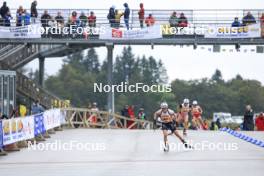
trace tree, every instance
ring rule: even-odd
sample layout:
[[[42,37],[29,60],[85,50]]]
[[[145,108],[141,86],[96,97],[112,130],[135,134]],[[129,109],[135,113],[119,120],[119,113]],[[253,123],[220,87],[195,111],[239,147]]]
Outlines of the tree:
[[[211,79],[214,81],[218,82],[218,83],[223,81],[222,74],[220,70],[218,69],[217,68],[214,74],[213,74]]]
[[[94,48],[92,48],[88,50],[88,54],[85,56],[83,58],[82,62],[85,68],[85,71],[98,74],[100,70],[100,65],[99,61],[98,56]]]

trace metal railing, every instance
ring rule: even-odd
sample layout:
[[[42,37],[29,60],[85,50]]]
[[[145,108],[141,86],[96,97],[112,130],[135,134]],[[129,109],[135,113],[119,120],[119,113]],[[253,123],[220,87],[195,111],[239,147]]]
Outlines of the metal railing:
[[[169,19],[171,15],[174,11],[176,12],[178,17],[180,13],[184,13],[188,21],[188,23],[198,27],[202,25],[215,24],[231,24],[234,20],[235,17],[238,17],[240,21],[249,11],[255,18],[258,22],[260,18],[263,13],[264,13],[264,9],[220,9],[200,9],[202,10],[181,9],[159,10],[155,9],[151,10],[149,9],[145,9],[145,19],[151,13],[155,19],[156,24],[169,24]],[[82,12],[88,17],[90,12],[93,11],[95,14],[97,27],[104,25],[109,25],[109,20],[107,19],[107,15],[109,11],[108,9],[38,9],[38,15],[37,22],[40,23],[41,17],[44,13],[45,10],[47,10],[49,15],[54,19],[58,12],[60,12],[64,19],[65,23],[67,23],[73,11],[77,12],[77,17],[79,17]],[[129,22],[131,28],[139,28],[140,24],[138,14],[139,9],[131,9],[130,15]],[[13,18],[11,21],[12,26],[16,26],[16,9],[11,9],[11,14]],[[123,18],[121,18],[121,27],[125,27]],[[123,9],[119,9],[119,11],[123,12]],[[28,14],[30,11],[28,8],[27,10]]]

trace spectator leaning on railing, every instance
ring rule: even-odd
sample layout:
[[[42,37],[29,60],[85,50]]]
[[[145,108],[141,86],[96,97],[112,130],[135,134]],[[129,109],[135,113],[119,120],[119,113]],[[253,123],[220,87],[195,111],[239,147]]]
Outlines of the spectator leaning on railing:
[[[121,17],[125,14],[123,12],[119,12],[119,10],[115,10],[115,21],[114,26],[115,28],[119,28],[120,26]]]
[[[24,26],[29,25],[30,25],[30,19],[31,17],[29,13],[25,10],[24,11],[23,16],[23,20]]]
[[[37,7],[37,1],[33,1],[31,5],[31,12],[30,17],[31,15],[31,23],[34,24],[36,23],[36,20],[38,16]]]
[[[246,16],[243,17],[242,22],[244,26],[254,24],[256,23],[255,17],[250,13],[252,12],[248,12]]]
[[[19,6],[18,10],[17,8],[16,17],[16,26],[22,26],[23,24],[23,16],[24,10],[22,6]]]
[[[141,28],[145,27],[144,26],[145,12],[143,3],[140,3],[140,10],[138,12],[139,19],[140,25]]]
[[[115,27],[115,6],[112,6],[109,10],[109,12],[107,16],[108,21],[109,19],[110,27]]]
[[[179,20],[177,16],[177,13],[174,11],[170,17],[169,21],[170,25],[170,27],[178,27]]]
[[[52,17],[49,15],[47,10],[45,10],[43,15],[41,17],[41,21],[42,27],[48,27],[49,25],[49,21],[52,20]]]
[[[5,20],[3,22],[4,26],[11,26],[11,21],[12,17],[10,11],[8,11],[3,20]]]
[[[260,19],[261,27],[261,33],[262,35],[260,36],[264,37],[264,13],[262,13],[262,15]]]
[[[155,24],[155,20],[153,16],[151,15],[153,14],[149,14],[149,16],[145,19],[145,23],[147,27],[153,26]]]
[[[179,19],[179,27],[187,27],[188,25],[188,21],[184,14],[185,13],[181,13]]]
[[[96,27],[96,17],[93,11],[91,11],[90,14],[90,16],[88,16],[88,23],[89,27],[92,27],[90,28],[95,27]]]
[[[78,25],[79,21],[77,16],[77,12],[75,11],[73,11],[71,17],[69,19],[69,23],[68,21],[69,25]]]
[[[37,114],[44,112],[44,109],[40,104],[39,100],[36,100],[34,104],[33,102],[31,109],[31,113],[32,115]]]
[[[55,16],[55,20],[57,23],[58,28],[59,27],[63,27],[64,25],[64,18],[61,14],[61,12],[58,12],[56,18]]]
[[[87,23],[87,19],[88,17],[84,14],[86,13],[82,12],[81,13],[79,17],[80,26],[85,27]]]
[[[239,21],[238,17],[235,17],[233,24],[232,22],[232,27],[241,27],[242,26],[240,22]]]

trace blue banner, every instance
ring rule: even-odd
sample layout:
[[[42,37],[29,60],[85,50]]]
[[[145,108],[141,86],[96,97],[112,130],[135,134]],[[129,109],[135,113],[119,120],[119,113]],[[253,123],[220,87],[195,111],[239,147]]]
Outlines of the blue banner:
[[[0,150],[3,146],[3,131],[2,120],[0,120]]]
[[[43,112],[42,114],[34,115],[34,126],[35,126],[34,130],[35,132],[35,136],[37,136],[37,135],[45,133],[46,130],[44,124],[44,119]]]

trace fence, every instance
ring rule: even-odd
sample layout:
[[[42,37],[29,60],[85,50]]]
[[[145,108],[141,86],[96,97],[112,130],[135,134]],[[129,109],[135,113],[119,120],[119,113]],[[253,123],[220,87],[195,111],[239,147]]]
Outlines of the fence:
[[[186,9],[179,9],[161,10],[155,9],[151,10],[146,8],[145,13],[145,19],[151,13],[155,19],[156,24],[168,24],[171,14],[175,11],[178,15],[182,13],[186,16],[188,22],[194,26],[199,27],[202,25],[219,24],[231,24],[234,20],[235,17],[237,17],[241,20],[249,11],[254,16],[257,22],[259,22],[261,16],[264,12],[264,9],[209,9],[211,10],[205,9],[196,10]],[[40,18],[43,15],[45,10],[47,10],[48,14],[54,19],[59,11],[63,17],[65,22],[67,22],[73,11],[77,12],[78,18],[82,12],[87,16],[89,16],[90,12],[94,12],[96,16],[96,21],[97,27],[104,25],[109,25],[109,20],[108,22],[107,15],[110,10],[106,9],[38,9],[38,17],[37,21],[40,22]],[[130,28],[140,28],[140,25],[138,15],[138,9],[131,9],[129,20]],[[16,25],[16,15],[17,9],[11,9],[11,14],[13,18],[11,21],[12,25]],[[121,26],[125,27],[123,20],[121,20]],[[26,12],[31,12],[28,8]],[[124,11],[123,9],[119,9],[119,11]]]

